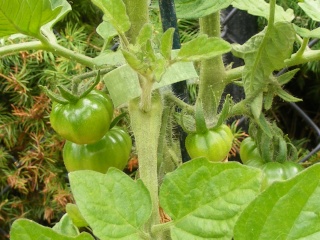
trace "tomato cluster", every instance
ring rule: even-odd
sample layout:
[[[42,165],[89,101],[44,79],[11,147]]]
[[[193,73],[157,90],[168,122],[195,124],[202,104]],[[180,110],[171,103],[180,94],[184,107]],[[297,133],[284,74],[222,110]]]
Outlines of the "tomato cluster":
[[[262,189],[264,189],[270,185],[275,181],[285,180],[289,179],[293,177],[298,173],[304,169],[300,164],[290,161],[286,161],[288,160],[283,158],[281,162],[268,162],[264,161],[261,156],[257,147],[253,139],[249,137],[242,141],[240,148],[240,156],[242,163],[249,166],[256,167],[262,169],[263,173]]]
[[[130,135],[122,129],[118,127],[109,128],[113,117],[113,105],[111,100],[104,92],[93,90],[76,101],[71,101],[64,103],[53,102],[52,111],[50,115],[51,125],[56,132],[66,139],[63,151],[63,159],[66,167],[69,172],[79,170],[92,170],[104,173],[111,167],[115,167],[121,170],[125,168],[131,151],[132,143]]]

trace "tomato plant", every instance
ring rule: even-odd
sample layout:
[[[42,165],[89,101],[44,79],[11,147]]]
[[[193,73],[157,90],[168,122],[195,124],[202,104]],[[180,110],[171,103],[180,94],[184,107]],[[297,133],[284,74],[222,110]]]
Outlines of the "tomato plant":
[[[71,79],[72,92],[80,81],[97,75],[98,68],[115,107],[128,112],[130,129],[134,138],[134,150],[138,157],[139,168],[135,176],[130,176],[111,166],[104,175],[90,170],[72,171],[71,167],[88,168],[80,158],[84,156],[91,160],[99,160],[99,166],[105,155],[113,153],[102,138],[108,132],[111,115],[109,105],[94,91],[79,99],[63,89],[59,92],[71,100],[66,104],[54,102],[51,120],[52,126],[66,138],[82,145],[67,142],[64,150],[65,162],[69,160],[68,154],[72,153],[69,177],[71,189],[79,209],[77,213],[68,212],[53,229],[42,227],[24,219],[16,221],[12,228],[12,240],[27,236],[36,240],[38,231],[49,239],[94,239],[88,232],[82,232],[68,219],[68,215],[82,215],[97,239],[215,239],[279,239],[289,236],[293,238],[315,238],[320,236],[319,219],[314,217],[319,211],[317,199],[320,187],[319,165],[313,166],[291,178],[299,170],[297,166],[287,166],[288,148],[283,135],[266,116],[265,111],[270,110],[275,95],[288,102],[301,101],[284,90],[284,85],[290,81],[299,70],[292,67],[308,62],[320,60],[320,52],[307,48],[310,38],[318,37],[318,31],[300,28],[292,24],[293,11],[276,5],[276,0],[238,1],[189,1],[177,0],[168,5],[175,6],[178,18],[199,19],[200,32],[197,37],[181,45],[180,49],[171,50],[177,39],[176,25],[160,30],[150,20],[150,1],[112,0],[91,0],[104,14],[103,20],[96,30],[104,40],[98,57],[87,56],[60,45],[56,34],[52,31],[53,25],[72,9],[66,0],[49,1],[21,0],[7,4],[4,0],[0,5],[0,37],[20,33],[36,39],[26,43],[0,47],[0,55],[12,54],[33,49],[47,51],[88,67],[88,72]],[[267,19],[266,28],[242,44],[230,44],[221,38],[220,11],[230,6]],[[232,162],[221,163],[231,148],[232,134],[225,124],[227,120],[239,115],[247,117],[250,124],[257,127],[260,159],[250,144],[242,150],[244,164]],[[196,79],[199,87],[195,105],[182,101],[170,86],[188,79]],[[186,148],[193,159],[186,163],[181,164],[181,134],[176,133],[177,124],[195,130],[186,140]],[[223,95],[226,86],[234,82],[243,87],[245,98],[237,102]],[[320,7],[311,0],[306,0],[298,4],[312,19],[320,15]],[[225,67],[222,56],[228,52],[244,60],[244,66],[233,68]],[[115,35],[119,41],[118,51],[113,52],[104,50]],[[129,149],[122,146],[115,153],[113,159]],[[270,184],[274,179],[281,180],[278,184],[272,184],[261,193],[261,187]],[[165,213],[170,222],[163,224],[159,211]],[[260,165],[261,158],[268,163],[259,168],[249,167],[245,165]],[[85,109],[82,114],[77,114],[77,104]],[[283,67],[291,70],[278,76]],[[308,229],[301,227],[303,222],[308,222]],[[309,212],[315,209],[312,214],[305,214],[305,208]],[[311,187],[301,190],[309,182]],[[299,46],[298,52],[294,50],[293,45]],[[99,106],[99,111],[94,111],[94,106]]]
[[[74,102],[62,103],[54,102],[50,116],[50,121],[53,129],[64,138],[78,144],[88,144],[96,142],[102,138],[109,129],[113,114],[113,107],[111,99],[104,93],[100,91],[94,90],[85,96]]]
[[[97,171],[105,174],[110,167],[114,167],[123,170],[127,164],[129,156],[131,152],[132,142],[131,138],[127,132],[122,129],[118,127],[113,127],[98,141],[94,143],[88,144],[84,144],[80,145],[67,140],[63,149],[63,157],[64,163],[68,171],[70,172],[78,170],[92,170]]]
[[[209,161],[218,162],[224,160],[227,156],[232,146],[233,139],[233,135],[230,128],[226,125],[222,125],[204,133],[191,133],[187,136],[185,144],[186,145],[186,149],[191,158],[204,157],[208,158]]]

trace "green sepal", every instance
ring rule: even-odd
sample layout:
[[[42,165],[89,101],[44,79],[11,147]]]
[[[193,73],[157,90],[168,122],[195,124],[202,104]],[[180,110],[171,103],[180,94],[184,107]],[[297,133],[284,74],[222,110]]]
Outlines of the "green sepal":
[[[174,112],[174,117],[178,125],[181,126],[182,130],[186,133],[195,133],[196,131],[195,124],[195,120],[194,116],[190,115],[187,110],[186,108],[182,108],[180,112]]]
[[[287,150],[288,152],[287,146],[287,142],[281,137],[276,137],[276,142],[277,140],[276,146],[277,148],[274,154],[275,154],[274,158],[276,162],[280,162],[281,163],[286,161],[287,159]]]
[[[86,90],[82,93],[81,94],[79,97],[79,98],[83,98],[84,97],[88,94],[97,86],[100,81],[100,70],[99,70],[95,79],[92,85]]]
[[[79,96],[75,95],[69,90],[63,86],[62,85],[58,85],[57,88],[59,89],[61,96],[69,102],[74,103],[72,102],[76,102],[80,99]]]
[[[218,120],[216,124],[216,128],[217,127],[223,124],[228,117],[229,114],[232,106],[232,102],[233,103],[230,95],[228,94],[225,99],[224,103],[222,107],[222,109],[219,115]]]
[[[110,125],[109,129],[111,129],[118,124],[119,121],[124,118],[127,114],[128,113],[124,112],[122,113],[113,119]]]
[[[208,130],[205,119],[204,114],[204,112],[200,98],[198,98],[197,102],[196,100],[195,111],[195,116],[196,132],[199,133],[204,133],[208,131]]]
[[[45,86],[40,85],[39,87],[41,88],[52,101],[55,102],[62,104],[67,104],[70,103],[66,100],[62,98],[62,97],[55,93],[50,90]]]
[[[268,135],[263,132],[262,132],[258,148],[261,156],[262,158],[265,162],[271,162],[273,161],[274,149],[273,139],[268,136]]]

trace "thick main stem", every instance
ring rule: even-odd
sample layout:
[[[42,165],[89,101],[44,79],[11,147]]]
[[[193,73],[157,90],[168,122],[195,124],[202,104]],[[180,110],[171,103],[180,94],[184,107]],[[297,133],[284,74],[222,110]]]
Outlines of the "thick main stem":
[[[149,190],[153,206],[152,214],[145,230],[150,232],[153,225],[160,223],[158,196],[158,188],[157,165],[157,156],[158,142],[162,119],[162,114],[163,108],[160,94],[157,93],[152,96],[152,105],[150,111],[146,112],[142,111],[139,106],[139,99],[131,100],[129,104],[129,110],[131,121],[131,125],[135,138],[136,147],[139,160],[139,176]],[[158,239],[154,235],[154,239]]]
[[[209,124],[213,121],[216,114],[219,103],[218,101],[226,85],[224,81],[225,75],[225,68],[223,62],[222,56],[218,56],[211,59],[201,61],[200,78],[199,93],[199,97],[201,100],[205,114],[205,118]],[[200,19],[200,27],[201,33],[206,34],[210,37],[220,37],[220,11],[214,13]]]
[[[150,193],[153,208],[151,216],[149,220],[145,225],[145,231],[151,233],[152,226],[160,223],[159,207],[158,186],[157,155],[159,136],[161,127],[163,107],[160,94],[156,92],[157,93],[152,94],[152,82],[147,82],[151,79],[142,79],[147,81],[142,84],[142,99],[134,99],[129,102],[129,112],[131,121],[131,125],[135,139],[135,143],[139,161],[139,174],[140,178],[148,189]],[[131,24],[131,28],[126,34],[127,38],[131,44],[134,44],[139,33],[144,24],[149,23],[149,17],[148,10],[149,0],[143,0],[135,1],[129,0],[124,0],[126,8]],[[140,103],[144,103],[150,98],[151,105],[142,107]],[[161,239],[161,236],[152,236],[152,239]]]

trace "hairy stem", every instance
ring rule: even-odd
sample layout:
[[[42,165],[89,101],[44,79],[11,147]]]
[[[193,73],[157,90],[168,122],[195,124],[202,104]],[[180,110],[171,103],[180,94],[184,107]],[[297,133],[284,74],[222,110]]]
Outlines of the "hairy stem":
[[[152,96],[152,105],[150,111],[146,112],[141,111],[139,104],[139,99],[131,100],[129,104],[129,110],[131,121],[131,126],[135,137],[136,147],[139,159],[139,173],[140,179],[144,182],[150,193],[153,208],[151,217],[145,227],[147,232],[150,232],[153,225],[160,223],[159,209],[158,188],[157,157],[158,144],[161,126],[163,108],[160,94],[157,93]],[[155,235],[153,239],[159,239]]]
[[[218,56],[211,59],[201,61],[200,77],[199,92],[199,99],[201,100],[205,114],[205,118],[209,124],[214,120],[214,116],[216,115],[219,102],[216,100],[221,98],[220,97],[225,87],[225,81],[224,83],[225,73],[225,68],[223,62],[222,56]],[[200,19],[200,27],[201,33],[206,34],[210,37],[220,37],[220,13],[219,11]]]

